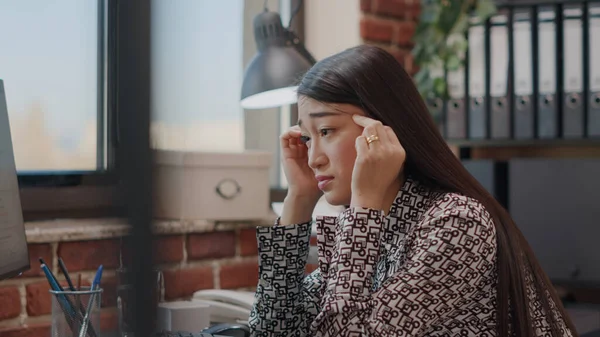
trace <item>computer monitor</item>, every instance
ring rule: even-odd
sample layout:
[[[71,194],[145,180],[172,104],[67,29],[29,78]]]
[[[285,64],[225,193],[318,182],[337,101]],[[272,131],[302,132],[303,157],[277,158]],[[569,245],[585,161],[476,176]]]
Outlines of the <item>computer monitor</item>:
[[[12,144],[4,84],[0,78],[0,280],[13,277],[30,268],[29,256],[26,238],[20,198],[15,160]]]

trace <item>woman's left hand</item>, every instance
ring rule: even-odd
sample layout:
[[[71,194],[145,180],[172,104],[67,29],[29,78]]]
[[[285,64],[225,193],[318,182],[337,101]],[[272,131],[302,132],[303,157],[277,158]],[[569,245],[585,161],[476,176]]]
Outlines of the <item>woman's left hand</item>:
[[[385,126],[379,121],[363,116],[354,114],[353,121],[364,128],[361,136],[356,139],[356,146],[357,156],[353,170],[351,186],[352,194],[351,206],[378,209],[383,209],[383,199],[387,191],[394,181],[398,179],[404,165],[406,154],[395,133],[389,126]]]

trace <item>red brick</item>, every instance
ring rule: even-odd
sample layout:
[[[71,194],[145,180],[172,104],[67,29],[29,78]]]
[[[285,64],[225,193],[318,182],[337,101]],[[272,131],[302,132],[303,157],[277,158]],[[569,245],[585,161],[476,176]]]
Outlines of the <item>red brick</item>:
[[[187,242],[188,259],[195,260],[201,259],[216,258],[230,257],[235,255],[235,234],[232,230],[225,232],[217,232],[189,235]]]
[[[231,289],[247,287],[256,287],[258,282],[258,266],[257,262],[241,262],[243,263],[238,263],[221,266],[220,275],[220,287],[223,289]]]
[[[170,300],[189,297],[195,292],[202,289],[209,289],[214,288],[213,273],[211,265],[206,267],[175,270],[167,270],[163,272],[165,288],[165,300]]]
[[[118,313],[115,311],[102,311],[100,315],[100,331],[103,333],[110,332],[114,332],[118,330]]]
[[[183,260],[184,256],[184,237],[181,235],[171,235],[169,236],[162,236],[155,238],[154,245],[153,249],[155,254],[154,263],[170,263],[179,262]]]
[[[416,26],[415,22],[406,21],[404,22],[398,22],[395,27],[396,31],[392,42],[397,45],[402,46],[412,46],[413,44],[412,39],[415,33]]]
[[[371,0],[361,0],[360,3],[360,8],[362,12],[370,12],[372,4],[371,5]]]
[[[29,244],[28,246],[30,265],[30,269],[23,273],[21,277],[28,277],[41,276],[44,274],[41,270],[40,265],[39,258],[43,258],[46,263],[51,267],[53,263],[52,248],[50,244]]]
[[[248,229],[244,229],[240,231],[240,256],[250,256],[258,254],[256,231],[253,227]]]
[[[63,242],[59,244],[58,252],[58,256],[62,258],[69,271],[96,270],[102,264],[104,269],[117,268],[119,261],[119,249],[120,245],[118,240],[95,240],[93,241]]]
[[[50,321],[45,323],[32,324],[24,326],[4,328],[0,328],[0,336],[3,337],[47,337],[51,335],[51,330]]]
[[[387,42],[391,42],[393,37],[394,31],[394,22],[389,20],[382,20],[371,18],[362,18],[360,22],[360,29],[361,37],[367,40]]]
[[[26,309],[29,316],[38,316],[52,313],[51,312],[51,295],[49,292],[50,288],[48,282],[44,281],[39,282],[26,285]]]
[[[21,307],[20,296],[19,291],[17,287],[2,287],[0,290],[0,320],[18,317],[21,312]]]
[[[372,0],[370,11],[375,14],[399,18],[407,20],[415,20],[419,18],[420,12],[420,0]]]

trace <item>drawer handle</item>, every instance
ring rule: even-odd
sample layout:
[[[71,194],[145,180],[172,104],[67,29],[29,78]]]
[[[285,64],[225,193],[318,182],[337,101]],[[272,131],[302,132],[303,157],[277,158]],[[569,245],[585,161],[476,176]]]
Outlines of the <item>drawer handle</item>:
[[[232,179],[224,179],[218,183],[215,189],[217,193],[224,199],[229,200],[233,199],[241,193],[241,187],[236,180]]]

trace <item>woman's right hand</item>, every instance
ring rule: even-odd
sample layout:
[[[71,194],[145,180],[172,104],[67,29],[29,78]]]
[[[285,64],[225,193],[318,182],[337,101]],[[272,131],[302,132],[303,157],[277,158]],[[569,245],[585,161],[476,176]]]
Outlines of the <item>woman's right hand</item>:
[[[282,159],[282,163],[284,171],[288,184],[288,198],[301,199],[310,203],[316,204],[321,195],[321,191],[318,188],[318,184],[313,171],[308,164],[308,148],[301,140],[301,132],[299,126],[293,126],[280,136],[281,147],[283,152]]]

